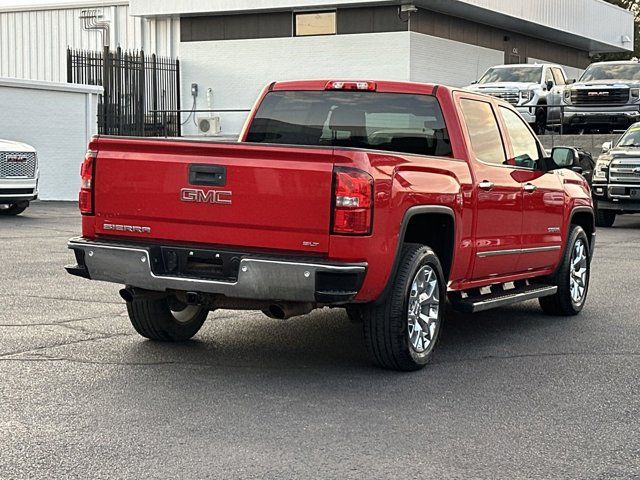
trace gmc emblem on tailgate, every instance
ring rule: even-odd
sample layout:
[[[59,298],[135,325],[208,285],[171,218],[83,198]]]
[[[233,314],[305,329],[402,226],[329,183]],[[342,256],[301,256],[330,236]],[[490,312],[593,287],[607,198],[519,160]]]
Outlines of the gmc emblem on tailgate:
[[[205,203],[219,204],[228,205],[232,204],[231,195],[232,197],[232,191],[207,190],[183,188],[180,193],[180,200],[184,202]]]

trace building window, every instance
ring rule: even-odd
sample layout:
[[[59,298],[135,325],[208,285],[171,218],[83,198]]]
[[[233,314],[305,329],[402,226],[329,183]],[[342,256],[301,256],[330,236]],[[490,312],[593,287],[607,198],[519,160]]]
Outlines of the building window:
[[[301,36],[326,35],[332,35],[336,34],[336,12],[314,12],[310,13],[295,13],[295,36]]]

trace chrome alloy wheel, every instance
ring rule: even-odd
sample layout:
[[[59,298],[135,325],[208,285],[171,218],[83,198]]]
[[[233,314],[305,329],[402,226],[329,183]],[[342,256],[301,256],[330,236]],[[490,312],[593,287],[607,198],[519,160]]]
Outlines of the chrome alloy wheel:
[[[586,293],[588,268],[587,249],[586,245],[583,240],[579,238],[574,244],[571,256],[569,273],[570,277],[570,292],[573,303],[579,305],[584,299]]]
[[[416,352],[421,354],[430,349],[436,337],[437,331],[439,327],[439,313],[440,307],[439,292],[440,288],[437,275],[431,266],[425,264],[418,271],[414,277],[409,295],[408,306],[408,335],[409,341],[412,347]]]

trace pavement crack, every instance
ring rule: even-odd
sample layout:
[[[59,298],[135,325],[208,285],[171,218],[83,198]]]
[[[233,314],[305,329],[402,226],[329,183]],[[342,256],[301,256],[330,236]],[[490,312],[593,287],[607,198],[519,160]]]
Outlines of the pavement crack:
[[[18,295],[6,294],[0,294],[0,297],[12,297],[12,298],[17,296],[21,298],[34,298],[46,300],[54,300],[75,302],[88,303],[108,304],[117,305],[122,305],[122,301],[103,301],[92,299],[79,299],[66,297],[44,296],[25,294]]]
[[[0,324],[0,328],[5,328],[20,327],[24,328],[33,327],[37,327],[58,326],[80,331],[81,329],[87,333],[94,333],[80,327],[73,327],[68,324],[72,323],[100,319],[110,315],[120,316],[125,312],[123,311],[120,312],[108,313],[100,315],[85,317],[75,318],[64,320],[57,322],[48,322],[24,324]]]
[[[570,357],[575,356],[592,357],[590,356],[599,357],[635,357],[640,356],[640,352],[609,352],[605,353],[599,352],[542,352],[540,353],[518,354],[492,355],[487,355],[476,357],[472,357],[446,361],[434,361],[432,365],[442,365],[454,363],[474,362],[486,360],[503,360],[527,358],[561,357]]]
[[[113,338],[131,336],[135,334],[130,333],[126,334],[121,333],[117,334],[108,334],[82,339],[58,343],[51,345],[47,345],[39,347],[31,348],[24,350],[5,353],[0,355],[0,361],[10,359],[8,358],[17,355],[28,354],[38,352],[44,350],[79,344],[89,342],[107,340]]]

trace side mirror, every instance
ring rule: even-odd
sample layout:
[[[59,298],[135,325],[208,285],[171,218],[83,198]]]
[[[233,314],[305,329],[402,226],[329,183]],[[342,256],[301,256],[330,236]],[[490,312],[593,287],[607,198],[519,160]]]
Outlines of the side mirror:
[[[552,90],[554,86],[554,82],[550,80],[546,82],[546,87],[548,91]]]
[[[569,147],[553,147],[551,154],[551,159],[553,163],[549,169],[550,170],[562,168],[571,168],[579,162],[579,156],[578,152],[575,148]]]
[[[610,142],[604,142],[602,145],[602,153],[606,153],[610,151],[612,147],[613,143],[614,142],[608,141]]]
[[[582,167],[578,166],[573,166],[572,169],[575,172],[579,174],[583,174],[584,171]]]
[[[474,85],[478,83],[478,80],[475,80],[471,82],[471,85]]]

